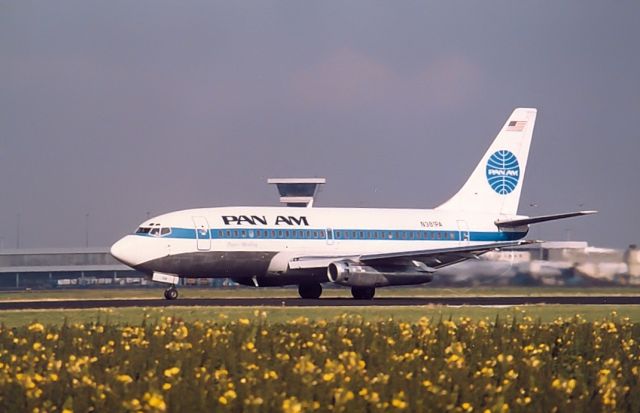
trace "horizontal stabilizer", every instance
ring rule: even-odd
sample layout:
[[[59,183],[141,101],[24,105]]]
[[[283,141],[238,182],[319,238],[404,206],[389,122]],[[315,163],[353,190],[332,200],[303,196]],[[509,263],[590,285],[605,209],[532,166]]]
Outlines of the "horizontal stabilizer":
[[[497,220],[495,223],[498,227],[503,228],[509,228],[518,227],[531,224],[549,221],[594,214],[599,211],[578,211],[568,213],[548,215],[510,220]]]

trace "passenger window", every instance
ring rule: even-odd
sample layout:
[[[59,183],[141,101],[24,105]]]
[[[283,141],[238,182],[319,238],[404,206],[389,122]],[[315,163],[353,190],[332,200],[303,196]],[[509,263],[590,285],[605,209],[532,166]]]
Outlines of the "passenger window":
[[[283,234],[283,231],[282,230],[278,230],[278,237],[281,238],[282,238]]]
[[[241,237],[244,238],[246,237],[246,230],[241,230]]]

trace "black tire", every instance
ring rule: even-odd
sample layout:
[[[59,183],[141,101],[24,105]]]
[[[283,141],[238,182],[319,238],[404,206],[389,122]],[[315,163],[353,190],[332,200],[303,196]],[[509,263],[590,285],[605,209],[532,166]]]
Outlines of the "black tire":
[[[317,299],[321,296],[322,292],[322,288],[321,284],[317,283],[310,283],[308,284],[299,284],[298,290],[300,297],[306,299]]]
[[[176,300],[178,297],[178,291],[176,288],[172,287],[164,291],[164,293],[165,299],[170,300]]]
[[[351,289],[352,295],[354,299],[366,300],[370,300],[374,298],[375,292],[375,288],[373,287],[352,287]]]

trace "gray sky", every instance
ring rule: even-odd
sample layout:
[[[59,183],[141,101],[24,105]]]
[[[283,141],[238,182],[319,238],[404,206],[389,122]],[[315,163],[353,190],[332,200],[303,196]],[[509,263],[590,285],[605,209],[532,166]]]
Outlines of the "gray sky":
[[[17,213],[21,218],[22,247],[84,246],[85,214],[89,213],[90,245],[104,247],[135,228],[147,215],[198,206],[277,205],[276,190],[266,184],[267,177],[324,176],[329,180],[318,201],[318,206],[433,207],[444,201],[463,184],[514,106],[540,108],[519,212],[532,215],[584,209],[600,209],[600,215],[536,226],[532,238],[586,240],[598,246],[622,247],[640,240],[638,167],[640,99],[640,1],[560,1],[278,1],[111,1],[107,2],[0,0],[0,237],[5,248],[16,246]]]

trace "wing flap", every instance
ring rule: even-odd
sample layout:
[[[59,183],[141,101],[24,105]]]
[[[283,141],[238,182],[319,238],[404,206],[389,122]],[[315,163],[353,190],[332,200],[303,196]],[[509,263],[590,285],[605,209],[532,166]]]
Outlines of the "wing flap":
[[[325,257],[305,256],[297,257],[289,261],[289,269],[305,269],[322,268],[327,267],[333,262],[340,260],[345,260],[350,259],[357,260],[358,256],[351,255],[347,256],[329,256]]]
[[[409,262],[414,261],[423,263],[428,272],[446,266],[470,259],[477,259],[481,255],[489,251],[503,248],[520,246],[538,242],[536,241],[517,241],[513,242],[505,242],[471,246],[457,247],[428,250],[405,251],[375,254],[332,256],[302,256],[294,258],[289,261],[289,269],[297,269],[299,270],[328,267],[330,263],[340,260],[350,260],[364,264],[379,265],[384,264],[395,265],[405,265]]]

